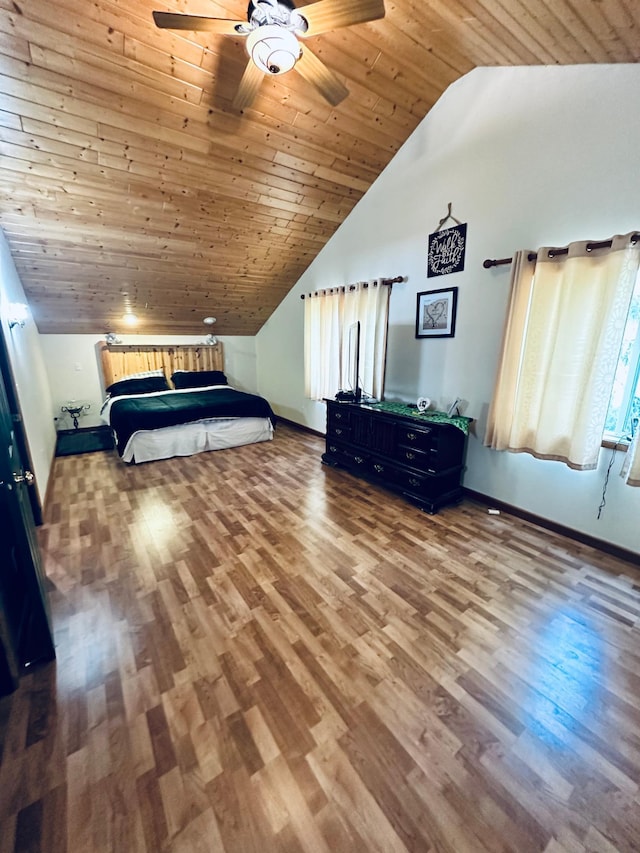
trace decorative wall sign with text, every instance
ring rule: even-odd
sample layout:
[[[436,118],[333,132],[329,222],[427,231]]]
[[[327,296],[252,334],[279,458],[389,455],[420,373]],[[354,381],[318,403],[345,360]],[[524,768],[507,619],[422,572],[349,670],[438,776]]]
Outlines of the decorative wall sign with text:
[[[437,231],[429,235],[427,269],[428,277],[439,276],[464,270],[464,264],[466,241],[467,224],[463,223],[444,230]]]

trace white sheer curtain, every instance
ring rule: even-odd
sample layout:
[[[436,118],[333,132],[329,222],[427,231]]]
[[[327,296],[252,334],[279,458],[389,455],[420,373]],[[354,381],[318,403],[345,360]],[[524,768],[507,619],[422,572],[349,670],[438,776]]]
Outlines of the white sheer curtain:
[[[621,471],[621,475],[627,484],[631,486],[640,487],[640,429],[637,429],[626,454]]]
[[[640,261],[640,243],[634,244],[630,235],[613,237],[611,248],[590,249],[587,242],[573,243],[564,251],[542,247],[538,252],[536,261],[530,262],[525,252],[515,255],[512,271],[511,294],[496,387],[489,411],[485,444],[495,449],[529,453],[539,458],[558,460],[579,471],[596,468],[626,318]]]
[[[339,288],[306,295],[304,302],[304,347],[305,395],[312,399],[320,400],[326,397],[333,397],[340,387],[341,335],[344,300]]]
[[[348,366],[343,358],[343,339],[346,331],[353,322],[359,321],[361,325],[360,344],[360,383],[363,390],[374,398],[381,399],[383,395],[388,319],[388,310],[391,287],[380,280],[371,280],[346,287],[320,291],[306,296],[304,320],[305,391],[307,397],[317,400],[334,396],[339,389],[348,387]]]

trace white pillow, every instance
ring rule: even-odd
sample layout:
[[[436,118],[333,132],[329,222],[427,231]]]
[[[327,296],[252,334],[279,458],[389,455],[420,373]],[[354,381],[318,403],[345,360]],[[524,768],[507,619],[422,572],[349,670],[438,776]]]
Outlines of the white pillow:
[[[125,375],[120,377],[115,381],[121,381],[131,379],[148,377],[149,376],[164,376],[165,374],[164,369],[160,368],[155,370],[142,371]]]

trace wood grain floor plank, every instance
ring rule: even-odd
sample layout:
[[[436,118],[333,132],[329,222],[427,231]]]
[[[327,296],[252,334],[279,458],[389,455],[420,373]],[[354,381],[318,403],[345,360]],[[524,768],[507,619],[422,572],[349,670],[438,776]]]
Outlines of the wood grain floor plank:
[[[16,693],[0,699],[0,853],[37,850],[49,853],[306,853],[310,852],[453,853],[631,853],[640,849],[640,579],[637,567],[507,515],[493,516],[471,501],[429,517],[400,499],[320,464],[323,440],[281,424],[273,442],[140,466],[126,466],[110,451],[56,459],[45,523],[38,531],[51,596],[58,661],[25,674]]]
[[[365,786],[357,771],[341,748],[335,744],[323,744],[307,757],[311,767],[327,796],[362,840],[365,849],[379,853],[393,853],[411,848],[407,848],[371,792]]]

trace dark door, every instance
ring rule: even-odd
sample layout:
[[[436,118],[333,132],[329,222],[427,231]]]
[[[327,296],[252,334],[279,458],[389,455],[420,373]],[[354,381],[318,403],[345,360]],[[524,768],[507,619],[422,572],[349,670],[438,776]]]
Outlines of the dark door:
[[[6,394],[4,381],[0,372],[0,693],[5,693],[14,688],[21,673],[32,664],[52,659],[55,655],[41,559],[32,509],[28,491],[34,476],[23,465]]]
[[[8,403],[11,418],[22,462],[29,470],[33,470],[28,442],[24,428],[23,420],[13,373],[10,362],[4,337],[0,332],[0,370],[4,383],[4,388]],[[32,511],[36,525],[42,524],[42,509],[37,491],[35,487],[27,489]]]

